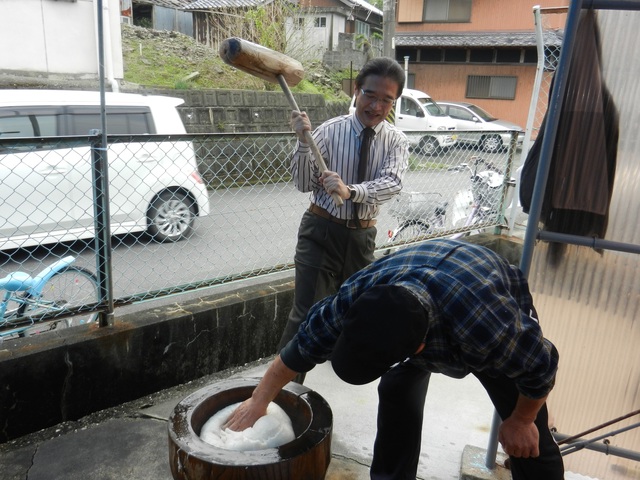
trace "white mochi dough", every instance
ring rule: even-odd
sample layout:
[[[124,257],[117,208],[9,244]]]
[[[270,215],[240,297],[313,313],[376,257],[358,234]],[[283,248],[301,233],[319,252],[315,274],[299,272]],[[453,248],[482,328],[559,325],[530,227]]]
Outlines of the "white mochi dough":
[[[203,441],[217,447],[237,451],[250,451],[276,447],[294,440],[295,436],[290,418],[281,407],[272,401],[268,406],[266,415],[258,419],[254,425],[241,432],[221,428],[240,403],[233,404],[215,413],[202,427],[200,437]]]

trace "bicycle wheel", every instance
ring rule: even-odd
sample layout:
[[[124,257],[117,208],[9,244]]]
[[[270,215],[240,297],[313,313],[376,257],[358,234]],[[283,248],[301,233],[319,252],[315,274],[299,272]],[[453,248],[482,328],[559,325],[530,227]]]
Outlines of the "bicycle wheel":
[[[99,301],[97,277],[90,271],[81,267],[69,266],[60,270],[49,279],[44,286],[39,299],[27,303],[21,307],[20,314],[26,316],[40,315],[63,308],[71,308],[81,306]],[[99,314],[95,312],[90,312],[63,319],[57,319],[51,322],[49,330],[94,322]]]
[[[414,240],[421,236],[427,235],[433,233],[433,229],[427,223],[417,220],[413,221],[409,221],[403,224],[397,231],[391,241],[395,241],[408,242]]]
[[[389,247],[382,251],[382,255],[388,255],[392,252],[411,244],[410,242],[417,239],[422,236],[432,234],[435,230],[427,223],[420,220],[407,220],[394,231],[390,232],[390,236],[388,243],[397,245]],[[403,241],[404,243],[396,244]]]

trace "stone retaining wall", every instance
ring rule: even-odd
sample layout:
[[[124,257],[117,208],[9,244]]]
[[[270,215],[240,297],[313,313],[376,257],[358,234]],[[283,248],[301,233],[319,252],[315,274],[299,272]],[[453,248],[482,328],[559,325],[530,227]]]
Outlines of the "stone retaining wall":
[[[228,90],[217,89],[203,90],[185,90],[155,89],[135,90],[135,93],[157,94],[182,98],[186,101],[179,110],[188,133],[228,133],[251,132],[290,132],[289,120],[292,109],[283,92],[278,88],[273,91]],[[327,103],[321,94],[293,94],[299,108],[307,113],[313,125],[318,125],[329,118],[348,113],[349,101],[331,103]]]

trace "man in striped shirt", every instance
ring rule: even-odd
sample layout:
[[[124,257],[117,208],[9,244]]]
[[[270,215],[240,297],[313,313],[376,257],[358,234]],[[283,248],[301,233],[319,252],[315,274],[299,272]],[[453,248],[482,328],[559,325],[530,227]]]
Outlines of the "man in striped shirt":
[[[236,410],[226,426],[235,430],[244,430],[264,414],[267,405],[294,376],[330,359],[334,370],[341,379],[352,384],[365,384],[380,378],[377,432],[370,477],[376,480],[415,480],[420,454],[423,413],[430,374],[435,371],[458,379],[472,373],[482,383],[503,421],[499,431],[499,440],[509,457],[513,480],[562,480],[564,469],[561,453],[548,428],[548,415],[545,402],[554,385],[558,363],[558,352],[552,343],[543,337],[526,279],[518,269],[487,248],[454,240],[445,239],[429,241],[382,258],[350,277],[337,292],[314,305],[296,335],[274,360],[250,398]]]
[[[291,160],[291,171],[295,187],[302,192],[310,192],[311,205],[303,215],[299,229],[295,258],[295,285],[294,304],[278,348],[282,348],[295,334],[311,306],[317,301],[335,292],[346,278],[373,261],[376,236],[375,222],[382,204],[392,199],[402,189],[402,177],[408,166],[408,142],[406,136],[389,123],[384,121],[403,91],[405,72],[395,60],[383,57],[371,60],[360,71],[355,81],[356,109],[354,114],[333,118],[315,129],[313,137],[327,165],[327,171],[320,173],[319,166],[304,138],[304,130],[311,130],[310,121],[304,112],[292,112],[291,124],[299,139]],[[366,168],[359,169],[360,152],[366,132],[372,130],[373,137],[368,148]],[[332,193],[344,200],[340,207],[333,200]],[[304,378],[302,373],[296,380],[301,384]]]

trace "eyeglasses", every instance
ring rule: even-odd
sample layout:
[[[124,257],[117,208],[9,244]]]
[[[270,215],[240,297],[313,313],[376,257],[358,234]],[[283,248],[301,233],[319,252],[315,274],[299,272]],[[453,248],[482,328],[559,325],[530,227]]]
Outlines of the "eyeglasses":
[[[375,103],[377,102],[382,105],[386,107],[393,106],[395,103],[395,99],[387,98],[380,98],[375,95],[372,91],[368,90],[360,89],[362,95],[371,103]]]

